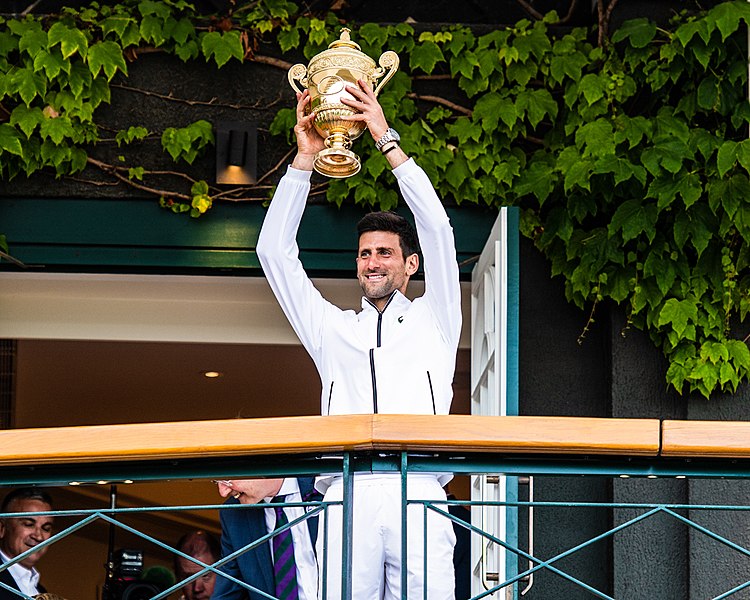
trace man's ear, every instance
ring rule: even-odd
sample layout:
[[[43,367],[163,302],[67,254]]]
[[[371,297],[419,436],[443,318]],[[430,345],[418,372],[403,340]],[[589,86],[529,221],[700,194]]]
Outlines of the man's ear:
[[[407,257],[405,262],[406,270],[407,275],[412,276],[417,272],[419,265],[419,258],[418,254],[414,253]]]
[[[5,531],[5,527],[6,521],[3,517],[3,519],[0,519],[0,538],[4,537]]]

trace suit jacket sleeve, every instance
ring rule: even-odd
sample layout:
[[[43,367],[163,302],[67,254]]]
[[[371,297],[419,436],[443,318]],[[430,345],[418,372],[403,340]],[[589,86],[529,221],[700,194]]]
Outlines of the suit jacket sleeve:
[[[248,596],[248,591],[240,588],[233,582],[217,574],[214,590],[210,600],[247,600]],[[232,538],[232,528],[227,525],[227,511],[220,511],[222,557],[229,556],[236,548],[234,540]],[[233,560],[220,568],[221,571],[230,575],[242,581],[242,579],[237,560]]]

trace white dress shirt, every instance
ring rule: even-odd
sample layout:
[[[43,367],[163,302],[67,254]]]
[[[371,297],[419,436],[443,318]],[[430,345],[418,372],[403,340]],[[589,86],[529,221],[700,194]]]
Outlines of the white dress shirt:
[[[20,591],[28,596],[33,596],[39,593],[38,587],[40,576],[38,571],[34,568],[29,569],[16,562],[7,569],[10,573],[18,586]],[[4,564],[12,560],[0,550],[0,557]]]
[[[307,521],[303,521],[291,528],[300,600],[317,600],[318,568],[312,542],[310,538]],[[285,478],[276,496],[284,496],[284,502],[301,502],[302,498],[296,478]],[[270,532],[274,530],[276,525],[276,516],[274,507],[264,509],[267,529]],[[284,512],[290,522],[305,514],[305,507],[285,507]],[[271,547],[271,556],[273,556],[272,540],[268,540]],[[263,500],[269,502],[274,498],[270,497]]]

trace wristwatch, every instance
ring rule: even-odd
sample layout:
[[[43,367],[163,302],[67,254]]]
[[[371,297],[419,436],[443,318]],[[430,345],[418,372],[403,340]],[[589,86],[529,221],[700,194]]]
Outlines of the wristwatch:
[[[392,128],[388,128],[384,134],[377,141],[375,145],[377,150],[382,150],[383,146],[390,142],[399,142],[400,138],[399,134]]]

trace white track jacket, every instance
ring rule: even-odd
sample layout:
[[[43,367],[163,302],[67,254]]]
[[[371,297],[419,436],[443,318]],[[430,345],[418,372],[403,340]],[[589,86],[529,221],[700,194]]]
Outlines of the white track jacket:
[[[460,288],[453,231],[446,213],[424,171],[411,159],[393,170],[404,198],[414,215],[424,261],[425,294],[412,302],[396,290],[381,313],[364,297],[361,311],[342,310],[324,299],[307,276],[299,259],[296,238],[310,188],[310,172],[290,168],[280,182],[263,223],[257,246],[258,257],[272,289],[289,321],[317,367],[322,382],[321,415],[370,413],[413,414],[448,414],[452,398],[452,384],[461,325]]]

